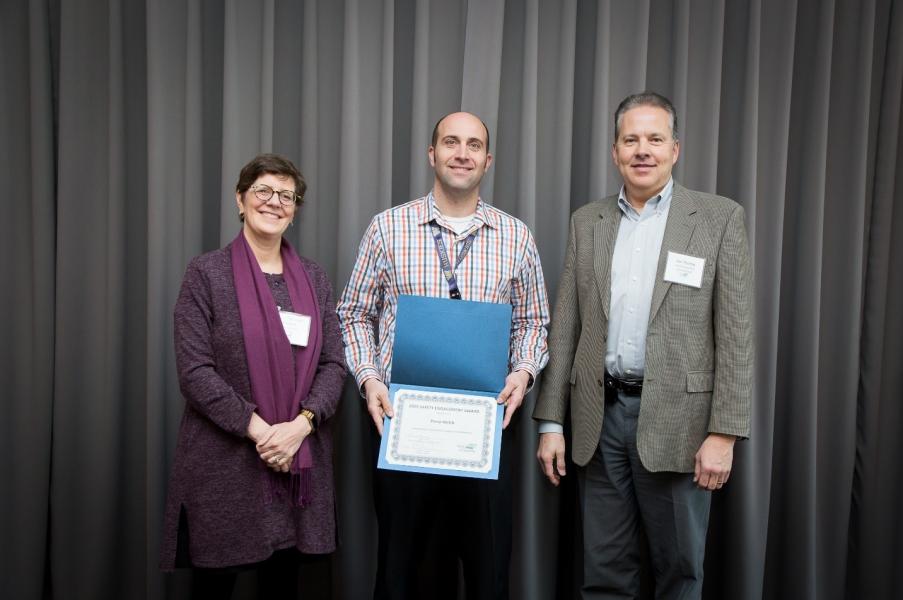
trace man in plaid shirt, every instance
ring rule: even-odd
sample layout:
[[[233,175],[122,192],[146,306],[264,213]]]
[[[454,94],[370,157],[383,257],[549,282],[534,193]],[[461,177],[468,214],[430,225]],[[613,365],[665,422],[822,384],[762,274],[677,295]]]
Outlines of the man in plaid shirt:
[[[457,559],[463,564],[468,598],[507,598],[512,526],[511,511],[511,456],[513,450],[508,426],[536,376],[547,362],[546,327],[549,320],[548,301],[539,257],[530,230],[519,220],[481,201],[478,186],[491,164],[488,129],[478,117],[468,113],[452,113],[437,122],[427,154],[435,173],[433,190],[426,196],[375,215],[364,235],[354,269],[337,308],[342,324],[346,360],[367,402],[367,409],[380,436],[384,415],[393,416],[387,388],[390,379],[397,297],[404,294],[512,304],[509,373],[497,401],[506,406],[498,481],[376,470],[374,477],[374,493],[379,530],[378,567],[374,599],[456,596]],[[451,582],[430,581],[430,589],[418,589],[419,567],[431,537],[436,535],[445,561],[439,566]],[[440,249],[445,251],[453,274],[448,278],[441,268]],[[443,339],[435,341],[450,348],[466,345],[467,340]]]

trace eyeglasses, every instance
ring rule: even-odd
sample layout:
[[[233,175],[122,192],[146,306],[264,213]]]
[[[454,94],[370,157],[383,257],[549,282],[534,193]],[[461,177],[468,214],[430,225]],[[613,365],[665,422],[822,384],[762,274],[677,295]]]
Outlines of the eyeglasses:
[[[292,191],[288,190],[277,190],[265,184],[257,184],[250,187],[257,199],[263,202],[268,202],[276,193],[280,203],[284,206],[290,206],[301,201],[301,197]]]

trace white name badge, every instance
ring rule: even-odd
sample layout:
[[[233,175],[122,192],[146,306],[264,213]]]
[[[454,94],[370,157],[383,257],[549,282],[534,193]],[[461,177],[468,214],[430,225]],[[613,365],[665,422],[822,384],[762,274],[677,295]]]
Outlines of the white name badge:
[[[287,311],[278,311],[286,334],[291,344],[297,346],[306,347],[308,343],[311,321],[311,317],[309,316]]]
[[[697,288],[701,288],[702,279],[704,271],[705,259],[677,253],[669,250],[663,280],[670,282],[685,285]]]

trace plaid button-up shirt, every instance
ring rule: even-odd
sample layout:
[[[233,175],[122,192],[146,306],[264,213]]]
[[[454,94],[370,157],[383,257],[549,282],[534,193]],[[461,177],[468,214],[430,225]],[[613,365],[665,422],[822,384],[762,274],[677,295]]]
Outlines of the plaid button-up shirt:
[[[448,283],[442,272],[430,224],[434,218],[440,227],[450,261],[453,266],[467,236],[476,233],[471,250],[454,272],[463,300],[512,304],[509,370],[525,370],[535,377],[548,360],[546,341],[550,310],[539,256],[531,232],[523,222],[479,200],[472,227],[460,234],[455,233],[438,210],[431,195],[386,210],[374,217],[362,239],[354,268],[337,309],[342,326],[346,360],[360,387],[366,379],[377,377],[388,385],[390,379],[397,299],[402,294],[449,298]]]

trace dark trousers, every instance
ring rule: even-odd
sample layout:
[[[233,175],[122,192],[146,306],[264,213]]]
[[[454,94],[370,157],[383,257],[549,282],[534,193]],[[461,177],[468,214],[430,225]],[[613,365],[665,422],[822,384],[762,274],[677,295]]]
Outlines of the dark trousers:
[[[238,573],[245,570],[256,570],[258,581],[258,598],[270,600],[295,600],[298,596],[298,577],[300,554],[293,548],[275,551],[269,558],[261,562],[237,567],[217,568],[193,568],[192,600],[229,600],[232,595]]]
[[[637,451],[636,436],[640,397],[620,394],[606,406],[599,447],[588,466],[578,469],[579,494],[583,521],[584,555],[584,580],[581,597],[592,600],[638,598],[640,591],[640,574],[643,537],[645,533],[655,581],[655,597],[659,599],[699,599],[702,591],[704,551],[711,495],[693,484],[693,474],[665,472],[653,473],[643,468]]]
[[[508,572],[511,550],[512,524],[512,492],[510,458],[513,443],[507,431],[503,435],[498,481],[418,474],[377,469],[374,476],[374,494],[379,532],[377,573],[374,600],[457,599],[458,560],[463,568],[466,596],[470,600],[506,600],[508,596]]]

